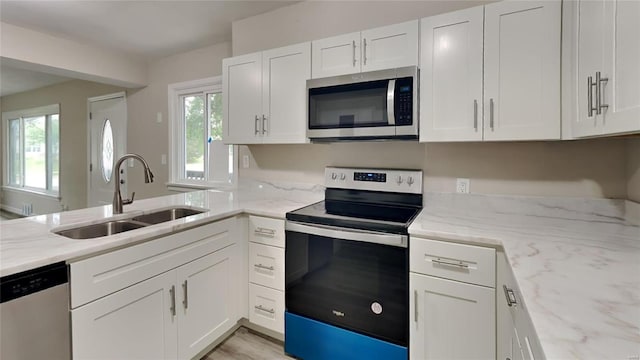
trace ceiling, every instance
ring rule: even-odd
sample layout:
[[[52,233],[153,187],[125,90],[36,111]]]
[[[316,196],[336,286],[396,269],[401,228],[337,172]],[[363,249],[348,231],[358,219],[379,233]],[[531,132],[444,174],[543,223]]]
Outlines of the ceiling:
[[[0,0],[0,21],[14,25],[35,30],[66,39],[124,52],[148,61],[217,43],[231,40],[231,32],[232,22],[293,4],[298,1],[249,1],[245,0],[225,1],[210,0],[206,1],[104,1],[100,0],[62,1]],[[0,89],[1,95],[29,90],[49,84],[66,80],[67,79],[47,74],[40,79],[39,73],[3,65],[0,69]]]

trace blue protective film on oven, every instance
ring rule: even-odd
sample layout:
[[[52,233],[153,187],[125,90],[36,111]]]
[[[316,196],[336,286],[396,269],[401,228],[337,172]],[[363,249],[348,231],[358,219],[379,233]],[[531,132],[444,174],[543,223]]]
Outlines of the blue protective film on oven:
[[[306,360],[352,360],[357,359],[408,360],[408,349],[404,347],[360,334],[290,313],[285,311],[285,352],[298,358]]]

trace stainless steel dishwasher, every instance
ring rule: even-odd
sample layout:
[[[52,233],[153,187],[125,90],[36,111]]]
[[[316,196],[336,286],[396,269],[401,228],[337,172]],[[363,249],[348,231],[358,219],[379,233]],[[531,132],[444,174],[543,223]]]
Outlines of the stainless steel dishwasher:
[[[0,359],[15,360],[40,359],[71,360],[68,270],[64,262],[54,264],[0,278]]]

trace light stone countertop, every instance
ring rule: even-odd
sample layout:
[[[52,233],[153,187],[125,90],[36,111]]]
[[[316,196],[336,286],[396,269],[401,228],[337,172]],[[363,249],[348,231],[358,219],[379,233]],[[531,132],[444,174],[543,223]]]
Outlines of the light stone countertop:
[[[535,330],[547,359],[617,359],[632,360],[640,357],[640,227],[625,217],[625,202],[620,200],[576,199],[442,194],[425,194],[425,207],[410,227],[410,235],[503,248],[511,266]]]
[[[71,260],[142,242],[153,238],[243,213],[284,219],[286,212],[305,206],[324,198],[324,188],[320,186],[293,184],[286,185],[261,182],[249,182],[234,190],[226,191],[204,190],[135,201],[133,204],[124,206],[124,213],[114,216],[110,205],[12,220],[0,222],[0,276],[5,276],[61,261]],[[123,219],[176,206],[199,208],[206,211],[204,213],[164,223],[149,226],[101,238],[80,240],[70,239],[53,233],[50,231],[101,222],[107,219]]]
[[[635,359],[640,353],[640,227],[625,219],[625,201],[613,200],[519,197],[443,194],[425,194],[425,208],[410,227],[411,235],[465,243],[504,248],[547,359]],[[125,213],[116,217],[125,218],[174,206],[183,206],[207,209],[205,213],[100,239],[74,240],[53,234],[49,230],[72,227],[76,224],[96,223],[112,217],[111,206],[106,206],[0,222],[0,275],[4,276],[56,262],[70,260],[137,243],[173,232],[243,213],[284,219],[285,213],[320,200],[324,195],[322,186],[252,182],[231,191],[206,190],[135,201],[125,207]]]

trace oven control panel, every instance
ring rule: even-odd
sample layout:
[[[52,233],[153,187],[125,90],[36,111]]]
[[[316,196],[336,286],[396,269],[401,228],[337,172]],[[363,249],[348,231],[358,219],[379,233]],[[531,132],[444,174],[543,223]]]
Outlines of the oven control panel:
[[[394,192],[422,194],[422,170],[376,169],[346,168],[330,167],[325,168],[325,186],[328,188],[335,188],[365,190],[376,191]]]

